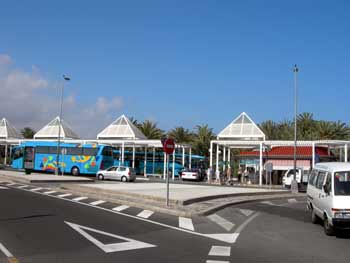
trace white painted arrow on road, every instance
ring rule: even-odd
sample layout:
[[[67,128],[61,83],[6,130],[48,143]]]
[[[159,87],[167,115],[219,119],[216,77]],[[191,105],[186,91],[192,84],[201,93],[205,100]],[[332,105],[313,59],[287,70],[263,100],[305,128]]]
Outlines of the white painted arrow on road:
[[[132,250],[147,248],[156,247],[156,246],[151,244],[124,237],[109,233],[95,229],[84,226],[83,226],[65,221],[65,223],[69,225],[72,228],[83,236],[102,250],[106,253],[119,252],[121,251]],[[118,239],[125,240],[125,242],[120,242],[108,244],[105,244],[93,237],[85,231],[84,230],[97,233],[103,235],[104,235]]]

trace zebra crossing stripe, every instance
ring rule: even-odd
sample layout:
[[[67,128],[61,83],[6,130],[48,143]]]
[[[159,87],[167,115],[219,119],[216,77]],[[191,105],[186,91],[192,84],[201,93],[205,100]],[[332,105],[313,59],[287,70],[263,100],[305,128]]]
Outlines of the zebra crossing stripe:
[[[288,199],[288,203],[297,203],[297,200],[294,198],[290,198],[292,199]]]
[[[148,210],[144,210],[141,212],[136,216],[143,218],[148,218],[155,212]]]
[[[68,193],[59,195],[57,196],[61,198],[71,196],[72,194],[71,194]]]
[[[76,201],[78,202],[89,198],[87,197],[78,197],[71,200]]]
[[[179,217],[179,227],[182,228],[187,229],[193,231],[194,231],[194,227],[192,221],[192,219],[183,217]]]
[[[117,207],[116,207],[112,209],[112,210],[120,212],[130,207],[126,205],[122,205]]]
[[[44,194],[49,194],[56,193],[56,191],[46,191],[48,192],[44,192]]]
[[[211,256],[222,256],[229,257],[231,254],[231,247],[229,246],[212,246],[210,251],[208,255]]]
[[[107,201],[99,200],[97,201],[91,202],[90,205],[94,205],[95,206],[105,203]]]
[[[40,191],[39,190],[44,189],[42,188],[38,187],[40,188],[36,188],[29,190],[34,192],[36,191]]]

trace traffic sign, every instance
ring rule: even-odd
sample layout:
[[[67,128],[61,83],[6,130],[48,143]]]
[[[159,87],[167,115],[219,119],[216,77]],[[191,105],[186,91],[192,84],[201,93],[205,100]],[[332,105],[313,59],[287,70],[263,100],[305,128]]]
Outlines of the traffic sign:
[[[169,139],[164,140],[163,144],[163,148],[164,152],[168,154],[172,154],[174,152],[175,148],[175,143],[173,139],[167,138]]]

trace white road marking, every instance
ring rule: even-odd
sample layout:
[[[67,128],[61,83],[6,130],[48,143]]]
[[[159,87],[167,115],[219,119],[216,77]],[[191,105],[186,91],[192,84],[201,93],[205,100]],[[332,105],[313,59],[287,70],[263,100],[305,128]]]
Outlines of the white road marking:
[[[56,193],[56,191],[47,191],[49,192],[44,192],[44,194],[49,194]]]
[[[7,184],[7,186],[12,186],[18,184],[16,183],[11,183]]]
[[[70,196],[73,194],[65,193],[67,194],[63,194],[56,196],[61,198]]]
[[[78,202],[89,198],[87,197],[78,197],[71,200]]]
[[[106,253],[116,252],[130,250],[140,249],[147,248],[156,247],[155,245],[143,242],[128,238],[109,233],[95,229],[68,222],[65,221],[66,225],[67,224],[87,239]],[[85,231],[83,230],[86,230],[111,237],[118,239],[118,242],[116,243],[105,244],[93,237]],[[125,240],[125,242],[120,242],[120,239]]]
[[[247,209],[239,209],[240,213],[241,213],[247,217],[249,217],[252,213],[253,215],[254,211]]]
[[[288,203],[297,203],[297,200],[294,198],[290,198],[292,199],[288,199]]]
[[[34,191],[32,192],[38,191],[44,188],[33,188],[35,189],[31,189],[30,191]]]
[[[155,212],[148,210],[144,210],[137,215],[139,217],[145,218],[148,218]]]
[[[28,185],[22,185],[20,186],[16,187],[20,189],[21,189],[29,187]]]
[[[3,190],[8,190],[9,188],[2,186],[0,186],[0,189]]]
[[[206,263],[231,263],[229,261],[225,261],[213,260],[206,260]]]
[[[11,258],[9,257],[13,257],[13,256],[9,250],[1,243],[0,244],[0,249],[3,253],[4,254],[6,255],[4,256]]]
[[[210,251],[208,255],[211,256],[222,256],[229,257],[231,254],[231,247],[229,246],[212,246]]]
[[[120,212],[130,207],[126,205],[122,205],[117,207],[116,207],[112,209],[112,210]]]
[[[230,231],[235,225],[236,224],[232,223],[224,218],[216,214],[212,214],[212,215],[207,216],[208,219],[217,224],[223,228],[227,231]]]
[[[105,211],[111,213],[130,218],[142,221],[156,225],[175,230],[198,236],[217,240],[232,244],[235,243],[236,240],[239,234],[234,233],[232,234],[205,234],[173,226],[143,218],[128,214],[102,207],[98,206],[93,206],[87,203],[76,202],[70,199],[63,199],[63,200],[81,205],[82,205]],[[45,194],[38,192],[34,192],[37,194],[51,197],[52,198],[62,199],[58,196],[52,195],[43,195]],[[24,191],[31,192],[29,189],[21,189]]]
[[[189,230],[194,231],[194,227],[192,221],[192,219],[183,217],[179,217],[179,226],[180,228],[184,228]]]
[[[105,203],[107,201],[99,200],[97,201],[91,202],[90,205],[94,205],[95,206]]]
[[[270,201],[262,201],[259,203],[272,206],[281,206],[279,205],[278,205],[274,203],[273,203]]]

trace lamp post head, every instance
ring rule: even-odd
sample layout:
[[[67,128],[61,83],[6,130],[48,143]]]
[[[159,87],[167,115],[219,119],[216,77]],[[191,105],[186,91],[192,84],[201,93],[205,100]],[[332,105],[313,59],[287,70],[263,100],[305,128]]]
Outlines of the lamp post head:
[[[70,81],[71,80],[70,77],[67,76],[63,74],[63,79],[67,81]]]
[[[299,70],[296,64],[294,66],[293,72],[297,73]]]

